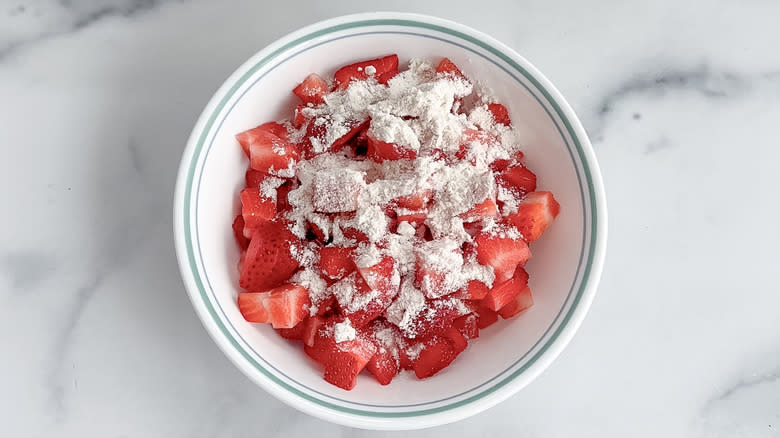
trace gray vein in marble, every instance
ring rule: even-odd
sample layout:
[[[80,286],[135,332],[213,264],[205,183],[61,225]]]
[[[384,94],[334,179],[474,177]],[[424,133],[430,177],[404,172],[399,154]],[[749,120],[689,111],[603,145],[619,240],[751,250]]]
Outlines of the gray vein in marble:
[[[743,379],[730,387],[717,396],[712,399],[707,403],[708,407],[714,404],[731,398],[738,393],[747,389],[762,385],[774,383],[780,381],[780,368],[779,368],[771,372],[748,379]]]
[[[661,137],[647,144],[644,151],[645,155],[649,155],[659,151],[673,147],[673,144],[667,136],[661,136]]]
[[[0,270],[10,278],[11,287],[17,292],[27,292],[36,286],[57,268],[57,263],[54,257],[46,253],[34,251],[16,251],[3,254],[0,258]]]
[[[6,20],[17,20],[25,18],[30,15],[39,20],[43,9],[49,14],[59,14],[60,26],[52,26],[47,23],[42,24],[43,30],[36,33],[10,39],[4,42],[0,40],[0,61],[12,54],[41,42],[63,35],[81,30],[105,18],[118,16],[128,18],[152,9],[163,3],[173,2],[173,0],[115,0],[107,5],[103,2],[97,2],[90,0],[50,0],[48,5],[40,6],[36,9],[26,7],[21,5],[8,11]],[[187,0],[175,0],[180,3]]]
[[[632,78],[619,85],[602,97],[595,106],[595,120],[589,124],[589,131],[594,141],[602,141],[604,130],[614,110],[624,101],[639,96],[666,97],[670,92],[683,91],[693,91],[708,99],[724,99],[740,97],[746,93],[757,80],[761,80],[775,82],[780,81],[780,71],[773,71],[765,72],[754,75],[742,75],[724,71],[714,71],[709,66],[705,65],[694,70],[671,69],[664,73],[656,74],[644,74],[636,75]],[[641,113],[636,112],[632,115],[634,120],[641,120]]]
[[[133,168],[140,176],[144,171],[144,166],[142,158],[138,143],[132,138],[130,138],[127,143],[127,148],[130,156],[130,160]]]

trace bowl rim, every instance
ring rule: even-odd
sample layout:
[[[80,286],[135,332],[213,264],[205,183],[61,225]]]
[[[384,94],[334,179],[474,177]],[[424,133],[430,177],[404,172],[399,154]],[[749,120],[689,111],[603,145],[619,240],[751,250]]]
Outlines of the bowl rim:
[[[173,208],[175,249],[182,277],[193,307],[210,336],[228,358],[250,379],[283,402],[306,413],[325,420],[354,427],[386,430],[414,429],[444,424],[462,419],[485,410],[506,399],[532,381],[551,364],[570,341],[580,326],[594,298],[603,268],[607,237],[607,216],[606,197],[598,164],[588,136],[570,105],[552,83],[528,61],[511,48],[484,33],[452,21],[422,14],[391,12],[372,12],[341,16],[317,22],[286,35],[257,52],[233,72],[212,97],[197,120],[182,156],[176,183]],[[583,274],[577,301],[572,304],[566,319],[558,327],[554,336],[530,365],[490,390],[449,406],[413,415],[386,415],[376,412],[353,412],[349,409],[329,407],[307,394],[297,394],[273,379],[259,374],[240,351],[241,347],[220,327],[220,318],[208,308],[200,296],[201,285],[191,265],[186,218],[186,195],[192,184],[189,173],[198,144],[210,130],[207,126],[219,115],[221,102],[228,97],[261,59],[272,59],[298,44],[329,29],[356,29],[363,22],[362,26],[378,25],[402,25],[424,27],[441,31],[466,39],[489,50],[506,61],[512,63],[525,73],[556,111],[577,149],[587,181],[592,204],[591,232],[593,241],[587,261],[589,271]]]

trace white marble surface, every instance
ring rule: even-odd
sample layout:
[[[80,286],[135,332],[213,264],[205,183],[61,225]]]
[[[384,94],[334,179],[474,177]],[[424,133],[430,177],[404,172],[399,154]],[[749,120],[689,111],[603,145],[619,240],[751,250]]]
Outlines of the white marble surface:
[[[780,287],[775,274],[780,264],[780,183],[776,181],[780,159],[780,26],[780,3],[766,0],[734,2],[512,1],[363,1],[357,10],[344,0],[307,4],[287,0],[280,2],[140,0],[0,0],[0,8],[0,258],[0,435],[11,437],[244,437],[366,436],[371,434],[314,420],[282,404],[250,383],[219,353],[193,313],[178,275],[171,239],[171,201],[176,168],[187,134],[205,102],[227,74],[255,51],[282,34],[319,19],[356,11],[401,10],[435,14],[487,31],[517,49],[546,73],[570,100],[591,133],[604,174],[610,206],[610,244],[600,292],[583,327],[559,360],[532,385],[502,404],[474,418],[412,436],[633,437],[774,437],[780,435]]]

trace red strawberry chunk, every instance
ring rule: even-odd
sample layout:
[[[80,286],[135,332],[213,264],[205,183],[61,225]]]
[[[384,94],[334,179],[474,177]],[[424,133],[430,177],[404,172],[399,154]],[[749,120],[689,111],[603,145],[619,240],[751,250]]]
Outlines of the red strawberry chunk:
[[[423,224],[427,218],[427,211],[400,211],[395,221],[396,225],[402,222],[406,222],[415,227],[415,228]]]
[[[498,311],[514,300],[527,286],[529,277],[528,273],[522,267],[518,267],[515,272],[513,278],[495,286],[491,289],[482,301],[483,305],[491,310]]]
[[[306,108],[306,105],[298,105],[295,109],[293,114],[292,123],[295,128],[299,129],[306,123],[307,119],[303,112],[303,109]]]
[[[460,316],[457,308],[452,305],[452,301],[445,299],[439,300],[432,300],[428,302],[428,310],[420,313],[415,319],[412,324],[415,328],[416,334],[414,338],[419,339],[428,338],[437,335],[442,334],[451,326],[453,321]]]
[[[497,178],[497,182],[506,188],[511,190],[520,195],[525,195],[525,194],[536,190],[537,180],[536,175],[527,168],[521,164],[515,164],[507,167]]]
[[[259,188],[248,188],[241,191],[242,213],[245,226],[248,230],[254,230],[262,223],[273,219],[276,215],[276,206],[273,200],[262,196]]]
[[[394,200],[394,201],[398,207],[410,210],[420,210],[426,207],[428,203],[433,196],[433,190],[425,189],[413,194],[399,197]]]
[[[461,334],[467,339],[474,339],[479,337],[479,328],[477,324],[477,316],[474,314],[468,314],[470,315],[465,315],[458,318],[453,321],[453,327],[460,331]]]
[[[383,348],[380,348],[367,364],[366,368],[376,379],[381,385],[388,385],[399,372],[399,364],[398,362],[391,352]]]
[[[334,349],[324,363],[325,368],[324,377],[326,381],[346,390],[352,389],[356,383],[357,376],[368,363],[375,354],[377,350],[376,346],[365,336],[359,335],[353,340],[336,343]]]
[[[301,339],[306,346],[313,347],[319,331],[325,324],[325,319],[321,316],[317,315],[317,316],[312,317],[305,320],[303,333],[301,335]]]
[[[354,247],[323,247],[320,251],[320,271],[323,277],[330,280],[339,280],[343,278],[347,275],[355,271],[354,258]]]
[[[316,305],[318,306],[316,314],[319,316],[324,316],[333,313],[337,308],[337,299],[331,295]]]
[[[492,113],[494,118],[497,123],[509,126],[511,124],[511,120],[509,116],[507,108],[504,105],[496,103],[488,104],[488,110]]]
[[[276,208],[278,212],[286,212],[291,210],[292,208],[288,200],[288,193],[293,189],[293,185],[291,181],[287,181],[277,188],[276,204]]]
[[[247,292],[239,293],[238,300],[238,306],[241,313],[248,322],[269,323],[275,328],[291,328],[295,326],[308,316],[309,296],[306,289],[298,285],[284,285],[266,292]]]
[[[321,324],[311,326],[307,326],[307,330],[304,336],[304,352],[315,361],[321,364],[325,364],[329,359],[336,347],[336,343],[333,337],[332,328],[332,321],[329,323],[323,320]],[[310,321],[315,320],[312,317]],[[327,330],[330,326],[330,331]]]
[[[247,188],[258,188],[266,177],[265,173],[249,168],[245,174],[245,182]]]
[[[413,368],[416,376],[421,379],[433,376],[451,363],[457,355],[451,340],[444,337],[436,337],[425,343],[424,347],[417,357],[413,362]]]
[[[298,147],[285,140],[267,134],[259,141],[250,145],[250,166],[254,169],[269,174],[278,175],[282,171],[289,169],[293,164],[299,160],[300,154]]]
[[[336,152],[342,149],[342,146],[346,144],[360,133],[367,129],[368,125],[369,127],[370,119],[365,121],[351,121],[349,124],[350,128],[348,132],[344,135],[335,141],[331,147],[331,152]]]
[[[250,292],[261,292],[278,286],[286,282],[298,267],[298,262],[290,255],[290,246],[295,244],[298,240],[284,225],[277,222],[263,222],[255,229],[248,247],[239,282],[241,288]]]
[[[496,202],[492,198],[488,198],[476,205],[468,211],[459,215],[465,221],[470,222],[479,221],[483,219],[497,217],[499,213]]]
[[[501,317],[505,319],[508,319],[533,306],[534,302],[530,288],[527,286],[522,289],[515,299],[504,305],[498,312]]]
[[[474,308],[474,313],[477,317],[477,325],[478,329],[483,329],[493,324],[498,321],[498,314],[494,311],[479,303]]]
[[[497,159],[493,161],[490,165],[491,170],[495,172],[503,172],[509,166],[513,164],[521,164],[524,157],[523,152],[519,151],[515,151],[510,159]]]
[[[477,256],[477,260],[480,264],[493,267],[495,275],[495,280],[496,284],[500,283],[510,278],[518,265],[523,266],[531,256],[530,250],[527,244],[524,240],[510,237],[502,237],[501,234],[481,233],[475,238]]]
[[[443,335],[452,342],[453,348],[456,355],[461,353],[466,349],[468,345],[468,341],[458,328],[451,326]]]
[[[305,333],[308,319],[306,318],[291,328],[281,328],[275,329],[279,335],[286,339],[293,340],[302,340]]]
[[[397,289],[394,294],[392,289],[384,288],[379,288],[373,289],[368,285],[361,275],[357,273],[352,273],[329,287],[329,289],[336,298],[342,315],[349,317],[354,327],[361,327],[366,325],[379,316],[389,305],[397,293]]]
[[[252,144],[268,141],[269,136],[279,138],[286,141],[288,137],[287,128],[276,122],[268,122],[257,127],[240,133],[235,136],[247,156],[250,157],[250,148]]]
[[[373,75],[379,83],[384,84],[398,73],[398,56],[394,54],[376,59],[358,62],[342,67],[334,73],[334,81],[337,89],[346,89],[352,80],[365,80],[369,78],[369,73],[365,69],[370,66],[374,69]]]
[[[232,226],[237,243],[242,250],[246,250],[249,245],[249,240],[244,235],[244,231],[245,225],[244,221],[243,216],[239,214],[234,220]]]
[[[515,226],[520,232],[526,241],[532,242],[538,239],[544,232],[554,219],[560,213],[560,206],[553,196],[551,192],[543,191],[529,193],[522,199],[517,212],[507,216],[507,220]]]
[[[464,74],[460,70],[451,60],[445,57],[440,62],[436,68],[436,72],[454,76],[454,77],[459,78],[464,80],[468,80]]]
[[[464,299],[471,300],[480,300],[486,296],[490,289],[487,285],[482,282],[478,280],[470,280],[465,287],[460,290],[453,295],[454,298]]]
[[[293,93],[305,103],[310,103],[316,105],[324,102],[324,95],[327,94],[329,86],[325,80],[315,73],[313,73],[308,76],[297,86],[293,89]]]
[[[415,159],[417,156],[417,152],[413,150],[397,145],[393,143],[389,143],[379,140],[372,136],[370,130],[367,135],[368,144],[367,145],[367,156],[376,162],[381,163],[387,160],[392,161],[402,159]]]

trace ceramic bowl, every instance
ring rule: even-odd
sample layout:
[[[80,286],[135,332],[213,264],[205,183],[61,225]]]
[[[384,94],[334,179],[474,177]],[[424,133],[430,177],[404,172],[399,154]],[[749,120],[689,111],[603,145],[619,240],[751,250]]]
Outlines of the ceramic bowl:
[[[336,423],[368,429],[414,429],[447,423],[471,416],[508,398],[534,379],[556,358],[578,329],[596,292],[605,252],[607,215],[602,181],[591,144],[576,115],[559,92],[536,68],[509,47],[482,33],[459,24],[428,16],[394,13],[371,13],[340,17],[318,23],[292,33],[259,51],[227,79],[205,108],[193,130],[180,165],[174,207],[175,240],[182,276],[194,307],[209,333],[228,358],[255,383],[287,404],[309,414]],[[523,134],[527,163],[538,175],[540,189],[553,191],[562,206],[561,213],[544,237],[532,245],[533,257],[527,267],[536,305],[519,317],[484,329],[477,340],[446,369],[432,378],[420,380],[404,373],[387,386],[381,386],[369,376],[360,376],[356,389],[346,391],[324,382],[321,370],[305,356],[300,345],[280,338],[269,326],[245,322],[236,306],[239,252],[232,236],[231,221],[240,209],[237,194],[243,183],[247,162],[233,136],[262,122],[288,117],[296,102],[290,91],[311,71],[328,77],[338,66],[395,52],[403,63],[413,57],[451,58],[469,77],[483,80],[508,107],[513,122]]]

